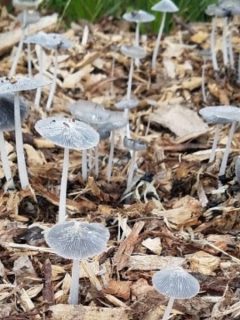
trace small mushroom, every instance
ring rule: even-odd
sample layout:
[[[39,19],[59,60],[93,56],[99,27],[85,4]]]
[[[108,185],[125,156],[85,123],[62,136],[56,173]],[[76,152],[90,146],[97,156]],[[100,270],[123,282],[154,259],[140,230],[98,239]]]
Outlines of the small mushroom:
[[[38,121],[35,125],[35,128],[38,133],[45,138],[48,139],[57,145],[64,148],[64,158],[62,175],[60,192],[59,213],[59,222],[63,222],[66,218],[66,202],[67,184],[67,180],[69,161],[69,149],[84,150],[95,147],[99,141],[99,134],[92,127],[85,123],[77,120],[60,117],[50,117]]]
[[[153,286],[158,292],[170,298],[166,309],[165,310],[162,320],[166,320],[169,319],[170,314],[173,307],[174,299],[190,299],[198,294],[200,289],[199,283],[197,279],[187,272],[181,267],[169,267],[155,273],[152,279]]]
[[[174,13],[178,11],[179,10],[177,6],[175,5],[173,1],[169,0],[162,0],[156,4],[150,9],[154,11],[160,12],[163,14],[162,17],[162,19],[159,30],[158,35],[153,53],[152,60],[152,68],[154,71],[156,67],[156,63],[160,45],[161,37],[162,39],[162,34],[164,29],[166,18],[166,14],[169,13]]]
[[[211,124],[217,124],[215,132],[214,140],[210,157],[209,162],[213,161],[215,157],[215,153],[219,137],[220,126],[223,124],[231,123],[231,127],[229,133],[228,139],[225,150],[221,165],[220,167],[219,176],[223,176],[225,173],[228,159],[230,152],[231,145],[234,133],[236,129],[237,124],[240,120],[240,109],[234,106],[217,106],[213,107],[205,107],[199,111],[200,115],[204,118],[205,121]]]
[[[154,19],[155,21],[155,16],[143,10],[139,10],[137,11],[127,12],[123,15],[123,19],[129,22],[133,22],[136,23],[135,42],[135,46],[139,46],[140,44],[140,24],[143,23],[148,23],[153,21]],[[139,59],[136,59],[136,64],[139,65]]]
[[[131,162],[129,167],[127,183],[127,189],[131,187],[133,178],[134,170],[134,169],[136,165],[136,152],[146,150],[147,146],[144,142],[139,140],[129,139],[126,136],[124,139],[124,147],[133,152],[132,153]]]
[[[102,253],[106,250],[107,243],[110,235],[108,229],[99,223],[90,223],[74,221],[65,221],[67,222],[58,223],[45,233],[45,239],[49,247],[53,249],[56,254],[66,259],[73,259],[72,273],[72,277],[69,300],[69,304],[78,304],[79,289],[80,261],[93,257]]]
[[[6,131],[10,131],[14,130],[15,125],[14,122],[14,95],[12,94],[0,94],[0,151],[3,170],[7,183],[7,188],[14,188],[14,184],[8,159],[8,156],[3,132]],[[20,99],[19,102],[20,104],[20,108],[21,120],[22,122],[25,118],[27,114],[27,106],[24,101]]]
[[[37,44],[46,49],[50,50],[54,50],[54,73],[50,91],[46,107],[46,110],[49,111],[51,107],[56,89],[57,76],[58,64],[58,51],[62,49],[69,49],[73,46],[72,42],[67,39],[61,35],[56,33],[51,33],[39,32],[38,34],[31,36],[28,37],[25,41],[25,43],[28,43]],[[40,75],[44,74],[42,69],[41,71],[41,65],[43,68],[43,64],[41,60],[40,64]],[[37,105],[39,104],[38,100],[37,99],[38,104]],[[41,55],[40,58],[41,59]]]
[[[21,186],[23,189],[29,187],[29,182],[26,165],[24,154],[23,144],[23,140],[21,126],[20,105],[19,92],[37,89],[39,87],[49,85],[50,82],[39,79],[32,78],[26,77],[20,77],[12,79],[4,78],[0,78],[0,94],[7,93],[14,93],[14,107],[15,129],[16,149],[18,165],[18,169]]]

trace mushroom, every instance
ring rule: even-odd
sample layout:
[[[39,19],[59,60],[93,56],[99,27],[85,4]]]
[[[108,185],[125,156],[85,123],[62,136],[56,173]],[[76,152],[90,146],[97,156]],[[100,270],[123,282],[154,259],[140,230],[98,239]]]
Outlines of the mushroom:
[[[66,217],[66,202],[67,184],[67,180],[69,161],[69,149],[84,150],[95,147],[99,141],[99,134],[92,127],[85,123],[77,120],[64,118],[65,117],[50,117],[37,121],[35,128],[38,133],[45,138],[48,139],[57,145],[64,148],[64,158],[62,175],[60,191],[59,214],[59,222],[64,221]]]
[[[4,136],[3,132],[6,131],[10,131],[14,130],[15,125],[14,124],[14,95],[12,94],[0,94],[0,152],[3,169],[4,174],[7,182],[7,189],[10,188],[14,188],[14,184],[8,159],[8,155],[4,138]],[[20,98],[19,105],[20,103],[20,107],[21,121],[23,121],[24,120],[27,114],[27,106],[24,101],[23,102]]]
[[[127,190],[130,186],[131,188],[133,178],[134,170],[134,169],[136,165],[136,152],[146,150],[147,146],[144,142],[139,140],[129,139],[126,136],[124,139],[124,147],[131,151],[132,151],[131,163],[130,164],[128,173],[127,186]]]
[[[76,102],[72,104],[71,103],[70,110],[71,114],[77,119],[85,122],[92,126],[96,129],[103,127],[104,129],[105,125],[109,122],[110,114],[110,112],[104,109],[102,105],[89,101],[84,100],[80,100]],[[88,172],[87,163],[87,154],[85,149],[82,154],[82,177],[84,181],[86,181]]]
[[[143,23],[148,23],[153,21],[154,19],[155,21],[155,16],[143,10],[139,10],[137,11],[127,12],[123,15],[123,19],[129,22],[132,22],[136,23],[135,40],[135,46],[139,46],[140,44],[140,24]],[[139,65],[139,59],[136,59],[136,64]]]
[[[39,79],[30,78],[26,77],[20,77],[12,79],[4,78],[0,78],[0,94],[7,93],[14,93],[14,107],[15,129],[16,149],[18,165],[18,169],[21,186],[23,189],[29,187],[29,181],[26,166],[24,154],[23,144],[23,140],[21,126],[20,105],[19,92],[38,89],[38,87],[45,86],[50,84],[50,82]]]
[[[211,124],[217,124],[213,143],[212,150],[209,160],[210,163],[214,160],[216,148],[219,138],[220,125],[225,124],[231,124],[231,127],[229,133],[228,139],[225,150],[221,165],[220,167],[219,176],[223,176],[225,174],[226,168],[227,163],[230,151],[231,144],[233,137],[237,124],[240,120],[240,109],[234,106],[217,106],[213,107],[205,107],[199,111],[200,115],[204,118],[204,120]]]
[[[13,0],[13,6],[17,9],[22,10],[22,16],[20,16],[21,26],[21,36],[17,50],[10,70],[9,75],[10,78],[16,75],[16,70],[20,55],[22,50],[24,38],[25,36],[27,27],[30,22],[29,21],[29,17],[28,10],[36,9],[43,0],[31,0],[33,1],[25,0]],[[28,63],[28,69],[30,66],[28,61]]]
[[[49,111],[51,107],[56,89],[57,76],[58,64],[58,50],[71,48],[73,46],[72,42],[67,39],[61,35],[56,33],[49,33],[39,32],[38,34],[31,36],[28,37],[25,41],[25,43],[29,43],[38,44],[42,47],[49,50],[54,50],[54,72],[53,79],[48,99],[46,107],[46,110]],[[42,64],[42,60],[39,64],[41,69]],[[42,69],[42,73],[40,69],[40,75],[43,73]],[[40,59],[42,59],[41,56]]]
[[[174,299],[190,299],[198,294],[200,289],[199,283],[197,279],[187,272],[181,267],[177,266],[178,267],[171,267],[165,268],[155,273],[152,279],[153,286],[158,292],[170,298],[166,309],[165,310],[162,320],[166,320],[169,319],[170,314],[173,307]]]
[[[164,29],[166,18],[166,14],[169,13],[174,13],[178,11],[179,9],[174,3],[173,1],[169,0],[162,0],[156,4],[150,9],[154,11],[161,12],[162,14],[162,19],[159,30],[158,35],[153,53],[152,60],[152,68],[154,71],[156,67],[156,63],[160,45],[161,37],[162,39],[162,34]]]
[[[74,221],[65,221],[54,226],[45,233],[45,239],[49,247],[53,249],[56,254],[66,259],[73,259],[72,273],[72,277],[69,300],[69,304],[78,304],[80,268],[80,261],[93,257],[102,253],[106,250],[107,243],[110,235],[108,229],[99,223],[90,223]]]

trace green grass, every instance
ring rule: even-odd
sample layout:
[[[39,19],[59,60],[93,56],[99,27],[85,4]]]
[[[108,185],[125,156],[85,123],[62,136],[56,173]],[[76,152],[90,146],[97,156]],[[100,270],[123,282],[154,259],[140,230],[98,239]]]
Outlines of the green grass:
[[[102,18],[102,17],[111,15],[120,18],[122,14],[126,11],[130,11],[134,9],[141,9],[146,10],[151,12],[151,8],[154,4],[158,2],[157,0],[49,0],[45,2],[45,6],[49,9],[59,12],[60,16],[63,16],[64,20],[67,22],[83,19],[93,22],[95,22]],[[211,3],[215,3],[217,0],[175,0],[175,3],[179,6],[180,10],[179,14],[183,17],[185,21],[197,21],[206,19],[204,12],[207,6]],[[159,25],[159,21],[155,21],[152,25],[154,31],[156,31]],[[169,25],[170,19],[169,18],[168,23]],[[157,18],[159,15],[157,13]]]

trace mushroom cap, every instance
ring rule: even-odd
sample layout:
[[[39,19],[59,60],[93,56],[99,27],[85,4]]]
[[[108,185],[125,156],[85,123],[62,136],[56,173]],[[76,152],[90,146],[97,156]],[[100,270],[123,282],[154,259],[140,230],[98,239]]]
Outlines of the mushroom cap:
[[[40,20],[40,16],[39,12],[35,11],[26,11],[26,17],[24,12],[22,12],[17,16],[17,20],[22,24],[24,28],[33,23],[35,23],[39,21]]]
[[[80,100],[71,105],[70,107],[70,111],[73,116],[77,119],[85,122],[94,126],[95,125],[104,125],[107,121],[108,123],[110,115],[109,111],[105,110],[103,106],[99,104],[90,101]]]
[[[168,267],[170,268],[165,268],[155,273],[152,279],[153,286],[158,292],[172,298],[179,299],[189,299],[195,296],[199,293],[200,288],[198,280],[190,274],[180,267]]]
[[[84,150],[95,147],[99,142],[99,135],[96,130],[89,125],[85,123],[78,120],[61,117],[50,117],[39,120],[35,125],[35,128],[38,133],[45,138],[48,139],[57,145],[66,148],[79,150]]]
[[[13,0],[12,2],[14,7],[21,10],[28,9],[36,9],[43,0]]]
[[[240,108],[238,108],[234,106],[215,106],[211,107],[205,107],[200,110],[199,113],[204,119],[207,122],[211,124],[226,124],[231,123],[234,121],[240,121]]]
[[[46,81],[45,79],[41,78],[20,77],[19,77],[18,77],[10,79],[6,78],[0,78],[0,93],[9,93],[25,91],[32,90],[51,84],[51,81]]]
[[[10,131],[14,130],[15,126],[14,107],[14,95],[12,94],[0,94],[0,130],[3,131]],[[25,102],[21,99],[20,100],[20,109],[21,119],[22,123],[23,121],[26,117],[28,109],[28,108]]]
[[[142,23],[147,23],[152,21],[155,20],[155,16],[143,10],[138,10],[136,11],[127,12],[123,15],[123,19],[129,22]]]
[[[141,59],[145,57],[146,56],[146,52],[145,51],[142,47],[138,46],[135,46],[131,45],[132,46],[127,45],[123,45],[122,47],[121,45],[121,53],[133,59]]]
[[[156,11],[163,12],[168,13],[166,12],[173,13],[179,11],[179,9],[175,4],[173,1],[169,0],[161,0],[161,1],[157,3],[153,6],[152,6],[151,10]]]
[[[34,35],[30,36],[28,36],[24,41],[24,43],[30,43],[37,44],[47,49],[56,49],[54,50],[61,49],[68,49],[72,47],[73,45],[73,43],[72,42],[61,35],[56,33],[50,33],[40,32]]]
[[[109,121],[104,125],[104,129],[109,131],[116,130],[122,128],[126,126],[128,122],[128,119],[125,117],[123,112],[116,111],[112,111],[110,115]],[[102,126],[101,129],[103,128]]]
[[[240,13],[240,1],[238,0],[220,0],[219,3],[219,7],[226,11],[226,15],[239,15]]]
[[[69,259],[83,260],[100,254],[106,250],[107,241],[109,240],[109,233],[108,229],[101,224],[97,223],[90,223],[74,221],[64,221],[66,222],[59,223],[55,225],[45,233],[45,239],[49,247],[50,247],[54,250],[56,254],[64,258]]]
[[[121,110],[128,109],[132,109],[138,106],[139,102],[139,100],[134,97],[132,97],[129,99],[126,97],[124,97],[124,98],[120,100],[120,101],[115,104],[116,107]]]
[[[228,13],[225,9],[220,7],[219,5],[215,4],[210,4],[205,11],[206,14],[210,16],[214,16],[223,17],[228,15]]]
[[[144,142],[140,140],[130,139],[126,136],[124,138],[123,144],[124,142],[124,147],[125,147],[130,150],[137,151],[142,151],[146,150],[147,146],[148,145]]]

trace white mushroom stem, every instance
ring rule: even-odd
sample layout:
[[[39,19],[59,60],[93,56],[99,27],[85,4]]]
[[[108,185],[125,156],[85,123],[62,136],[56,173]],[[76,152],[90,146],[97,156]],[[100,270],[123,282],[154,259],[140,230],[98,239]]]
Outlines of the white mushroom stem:
[[[112,168],[113,159],[114,151],[115,133],[114,129],[111,133],[111,138],[110,151],[108,163],[107,170],[107,178],[108,182],[111,180]]]
[[[127,184],[127,188],[129,188],[131,186],[133,178],[134,170],[135,170],[136,158],[136,151],[134,150],[133,149],[132,156],[129,168],[128,175]]]
[[[155,46],[153,53],[152,60],[152,69],[154,70],[156,67],[156,63],[159,50],[161,38],[162,38],[162,34],[164,29],[166,18],[166,12],[164,12],[162,16],[162,19],[159,30],[158,35]]]
[[[228,36],[227,38],[228,30],[228,19],[226,16],[223,20],[223,27],[222,44],[222,48],[223,56],[224,66],[228,66],[228,47],[227,49],[228,45],[227,40]]]
[[[23,138],[21,126],[20,104],[19,98],[19,94],[20,93],[16,92],[14,98],[14,107],[15,127],[15,132],[16,148],[18,167],[18,171],[22,190],[28,187],[29,186],[29,182],[26,165],[24,153],[23,142]]]
[[[211,45],[210,43],[211,47],[211,54],[213,67],[214,71],[218,71],[219,69],[217,61],[216,50],[215,46],[216,40],[216,18],[215,16],[212,20],[212,24],[211,39],[210,38]]]
[[[232,30],[231,25],[229,29],[229,34],[227,40],[227,44],[228,44],[227,46],[229,58],[231,68],[234,69],[234,56],[232,42]]]
[[[135,45],[138,46],[140,45],[140,24],[138,21],[136,24],[135,39]],[[135,59],[135,64],[138,68],[140,64],[140,61],[137,57],[137,59]]]
[[[168,320],[170,315],[173,308],[173,304],[175,299],[171,297],[170,297],[169,301],[164,313],[162,320]]]
[[[225,173],[228,159],[231,149],[231,145],[233,138],[234,133],[236,129],[237,123],[237,121],[233,121],[229,132],[228,139],[225,149],[225,151],[223,157],[222,162],[220,167],[219,176],[223,176]]]
[[[3,131],[0,131],[0,153],[3,170],[5,178],[8,183],[8,187],[12,188],[13,186],[14,188],[13,177],[12,179],[11,169],[9,163],[8,157],[7,148],[4,137]]]
[[[46,107],[46,110],[49,111],[51,107],[53,100],[56,89],[57,79],[58,63],[57,58],[58,60],[58,55],[57,50],[54,50],[54,71],[53,80],[51,86],[49,95]]]
[[[84,182],[87,180],[88,171],[87,166],[87,150],[83,150],[82,153],[82,178]]]
[[[205,76],[206,64],[204,60],[204,63],[202,67],[202,82],[201,87],[202,91],[202,95],[204,103],[208,102],[207,101],[205,86]]]
[[[133,75],[134,65],[134,61],[135,60],[131,59],[131,63],[129,73],[128,80],[127,95],[127,99],[129,100],[131,99],[132,85]]]
[[[64,157],[62,173],[60,191],[59,212],[59,217],[58,222],[60,223],[65,221],[66,217],[66,204],[67,186],[68,175],[69,161],[69,150],[68,148],[64,148]]]
[[[8,75],[9,77],[10,78],[14,76],[15,76],[16,72],[17,65],[22,51],[24,38],[25,34],[25,31],[22,27],[21,30],[21,36],[17,49],[12,65],[10,71]]]
[[[78,260],[73,260],[72,271],[72,275],[70,291],[69,300],[68,299],[69,304],[73,304],[74,305],[78,304],[79,287],[80,269],[80,261]]]
[[[39,74],[41,80],[43,77],[43,50],[41,46],[39,48]],[[37,90],[35,98],[35,100],[34,104],[36,108],[39,108],[40,104],[41,95],[42,89],[42,87],[39,87]]]
[[[99,173],[99,148],[98,144],[95,148],[95,176],[98,177]]]
[[[217,146],[219,139],[220,134],[221,126],[220,124],[217,124],[215,128],[214,138],[212,146],[211,153],[209,159],[209,163],[213,162],[215,158],[215,154],[216,152]]]

